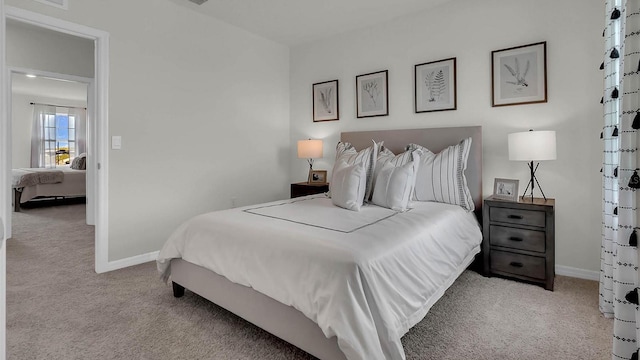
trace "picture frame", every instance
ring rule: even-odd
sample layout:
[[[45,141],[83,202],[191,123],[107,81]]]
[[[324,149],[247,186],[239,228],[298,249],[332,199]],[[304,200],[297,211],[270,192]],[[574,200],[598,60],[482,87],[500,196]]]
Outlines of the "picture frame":
[[[439,111],[456,110],[457,106],[457,102],[456,57],[414,65],[414,95],[415,113]]]
[[[547,75],[546,52],[546,41],[499,50],[492,51],[492,103],[493,107],[547,102]]]
[[[311,170],[309,173],[309,177],[308,182],[311,184],[326,184],[327,182],[327,171],[325,170]]]
[[[312,84],[313,103],[313,121],[315,122],[339,120],[339,81],[337,80],[333,80]]]
[[[381,116],[389,116],[388,103],[388,70],[375,72],[356,76],[356,98],[357,118]]]
[[[519,180],[511,179],[495,178],[494,185],[493,198],[509,201],[516,202],[518,201],[518,194]]]

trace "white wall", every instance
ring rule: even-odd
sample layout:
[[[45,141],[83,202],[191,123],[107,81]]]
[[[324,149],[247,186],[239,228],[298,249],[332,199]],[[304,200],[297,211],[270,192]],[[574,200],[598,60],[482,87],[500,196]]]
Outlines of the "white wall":
[[[556,198],[556,264],[598,272],[600,266],[601,182],[600,173],[601,145],[598,139],[601,129],[602,108],[599,102],[602,91],[602,75],[598,68],[603,54],[602,35],[603,23],[602,4],[596,1],[567,0],[563,1],[545,0],[454,0],[431,10],[397,19],[392,22],[291,48],[291,143],[304,138],[320,138],[325,140],[325,157],[313,167],[331,170],[335,145],[342,131],[477,125],[483,125],[484,164],[483,169],[483,192],[486,197],[492,193],[493,181],[496,177],[519,179],[522,191],[528,180],[526,163],[509,162],[507,152],[507,133],[531,129],[558,131],[558,160],[542,163],[537,174],[547,196]],[[491,108],[491,51],[547,40],[548,82],[548,103]],[[413,108],[413,65],[443,59],[457,56],[458,96],[458,110],[415,114]],[[355,115],[355,75],[389,69],[389,116],[357,119]],[[340,121],[312,123],[311,87],[313,83],[334,79],[340,80]],[[303,181],[307,173],[306,162],[297,158],[293,146],[289,151],[292,165],[291,181]]]
[[[68,12],[34,2],[7,0],[6,4],[110,32],[110,78],[109,109],[110,135],[122,135],[123,150],[111,150],[109,157],[109,260],[112,261],[158,250],[173,230],[185,219],[203,212],[231,207],[233,197],[239,206],[287,197],[290,171],[289,146],[289,52],[286,47],[202,15],[168,1],[147,0],[133,1],[70,0]]]
[[[30,167],[31,139],[31,132],[33,121],[33,105],[29,104],[32,102],[50,104],[55,104],[79,107],[86,107],[86,101],[81,101],[57,98],[55,97],[47,97],[19,94],[12,94],[12,117],[11,121],[12,127],[12,168],[23,168]]]
[[[11,66],[79,76],[93,79],[94,73],[94,42],[90,40],[48,30],[14,21],[8,21],[6,37],[7,65]]]
[[[33,107],[29,103],[31,100],[25,95],[12,94],[12,113],[11,117],[12,145],[12,168],[25,168],[30,167],[30,161],[31,133],[33,113]]]

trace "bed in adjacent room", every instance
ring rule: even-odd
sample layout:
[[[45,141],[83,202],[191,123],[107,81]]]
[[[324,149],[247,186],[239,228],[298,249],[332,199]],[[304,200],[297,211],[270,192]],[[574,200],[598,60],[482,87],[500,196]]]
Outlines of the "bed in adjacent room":
[[[479,253],[482,236],[476,216],[481,210],[481,175],[482,153],[480,127],[449,128],[342,133],[342,144],[349,143],[362,150],[340,159],[351,172],[340,183],[345,184],[357,177],[352,176],[366,169],[360,160],[381,166],[378,170],[372,165],[369,173],[354,189],[366,189],[371,203],[349,210],[350,203],[341,204],[341,185],[332,185],[333,199],[321,194],[204,214],[188,220],[175,231],[160,252],[157,265],[164,279],[173,281],[174,296],[181,296],[186,288],[229,310],[321,359],[405,359],[400,338],[423,318],[431,307]],[[398,202],[397,193],[407,193],[393,181],[403,176],[416,181],[415,198],[435,196],[433,201]],[[436,169],[446,169],[447,174],[458,174],[453,183],[447,183],[446,176],[437,176],[441,180],[417,183],[419,178],[435,178]],[[441,186],[439,194],[425,195],[423,190]],[[344,173],[337,161],[332,180]],[[367,152],[371,140],[380,141]],[[441,202],[443,193],[453,199]],[[375,184],[364,180],[376,176]],[[408,153],[404,151],[407,144],[413,144]]]
[[[59,166],[54,169],[34,168],[28,168],[12,169],[12,186],[14,195],[13,198],[14,211],[19,212],[21,204],[36,198],[82,197],[86,196],[86,169],[75,169],[70,166]]]

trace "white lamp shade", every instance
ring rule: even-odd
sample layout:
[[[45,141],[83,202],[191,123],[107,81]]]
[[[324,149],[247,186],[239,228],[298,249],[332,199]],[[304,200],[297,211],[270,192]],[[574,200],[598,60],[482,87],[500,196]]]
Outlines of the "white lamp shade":
[[[298,140],[297,150],[298,158],[303,158],[312,159],[323,158],[323,144],[322,140],[316,140],[311,139],[307,140]]]
[[[523,132],[513,133],[508,135],[508,140],[509,160],[518,161],[533,161],[554,160],[557,158],[556,149],[556,131],[527,131]]]

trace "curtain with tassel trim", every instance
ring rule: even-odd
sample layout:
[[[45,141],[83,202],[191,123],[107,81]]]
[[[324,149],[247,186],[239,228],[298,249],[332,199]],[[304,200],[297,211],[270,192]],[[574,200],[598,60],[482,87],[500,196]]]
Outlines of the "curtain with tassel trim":
[[[612,359],[638,359],[640,332],[640,316],[638,304],[638,269],[636,191],[640,186],[637,158],[637,131],[640,127],[640,0],[607,0],[605,13],[604,48],[604,65],[599,66],[604,72],[604,96],[601,101],[604,108],[604,126],[601,138],[604,143],[604,151],[602,172],[603,182],[603,221],[599,308],[604,315],[614,319]]]

